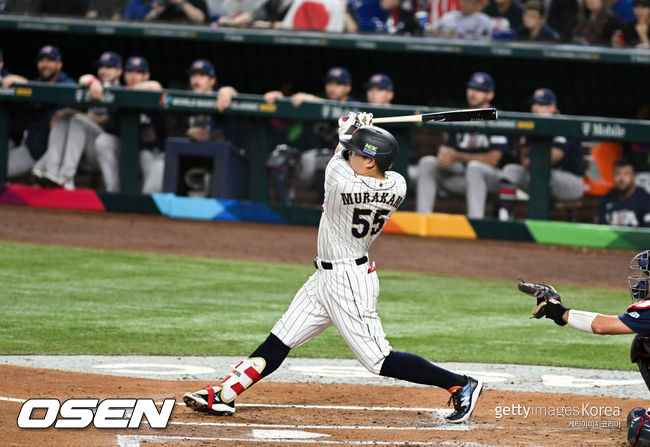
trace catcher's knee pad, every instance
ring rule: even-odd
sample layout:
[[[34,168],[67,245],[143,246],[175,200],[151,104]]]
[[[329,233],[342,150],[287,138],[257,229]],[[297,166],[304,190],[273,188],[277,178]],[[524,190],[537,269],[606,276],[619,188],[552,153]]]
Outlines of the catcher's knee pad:
[[[253,357],[242,361],[236,365],[230,374],[222,382],[222,387],[221,398],[226,403],[231,402],[246,389],[258,381],[262,378],[261,374],[266,365],[265,359],[260,357]]]
[[[650,418],[643,408],[638,407],[631,410],[627,417],[628,433],[628,441],[632,447],[650,447]]]

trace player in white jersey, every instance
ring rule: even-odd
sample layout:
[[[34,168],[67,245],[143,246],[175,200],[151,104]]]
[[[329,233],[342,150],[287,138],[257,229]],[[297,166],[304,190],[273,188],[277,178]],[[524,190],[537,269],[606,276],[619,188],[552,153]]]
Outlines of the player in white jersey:
[[[234,399],[251,385],[275,371],[293,348],[302,345],[331,326],[335,326],[360,363],[372,373],[418,383],[442,387],[450,391],[455,410],[445,419],[454,423],[463,422],[470,417],[482,389],[481,381],[445,370],[414,354],[394,351],[386,339],[376,307],[380,287],[374,265],[368,261],[368,249],[380,233],[385,223],[400,205],[406,193],[406,180],[397,172],[389,171],[399,151],[397,140],[386,130],[371,125],[372,114],[350,114],[339,121],[339,144],[325,171],[325,197],[318,235],[318,256],[314,261],[316,271],[298,291],[287,311],[275,325],[267,339],[246,359],[240,362],[220,385],[206,387],[200,391],[186,393],[183,398],[187,406],[197,411],[217,415],[232,415],[235,411]]]

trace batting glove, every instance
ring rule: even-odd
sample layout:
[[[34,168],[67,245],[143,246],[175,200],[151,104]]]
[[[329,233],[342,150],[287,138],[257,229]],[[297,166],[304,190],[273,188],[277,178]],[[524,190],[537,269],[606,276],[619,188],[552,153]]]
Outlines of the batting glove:
[[[338,122],[339,127],[338,130],[339,139],[341,142],[345,142],[349,140],[356,129],[362,126],[372,125],[373,114],[364,112],[349,112],[347,116],[342,116]]]

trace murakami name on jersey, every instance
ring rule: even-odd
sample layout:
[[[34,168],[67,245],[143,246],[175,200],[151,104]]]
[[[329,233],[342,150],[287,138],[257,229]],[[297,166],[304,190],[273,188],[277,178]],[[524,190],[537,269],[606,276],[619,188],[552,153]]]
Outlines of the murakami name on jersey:
[[[73,428],[82,429],[88,427],[92,422],[95,428],[124,428],[138,429],[145,415],[151,428],[166,428],[176,401],[172,398],[165,399],[159,412],[153,400],[128,398],[122,399],[106,399],[100,402],[97,398],[77,399],[68,399],[61,404],[58,399],[29,399],[22,405],[16,424],[23,429],[35,429],[50,428],[53,424],[55,428]]]
[[[371,203],[384,203],[392,206],[398,208],[404,198],[396,194],[391,194],[386,192],[382,193],[376,192],[374,193],[364,192],[362,193],[341,193],[341,197],[344,205],[364,204]]]

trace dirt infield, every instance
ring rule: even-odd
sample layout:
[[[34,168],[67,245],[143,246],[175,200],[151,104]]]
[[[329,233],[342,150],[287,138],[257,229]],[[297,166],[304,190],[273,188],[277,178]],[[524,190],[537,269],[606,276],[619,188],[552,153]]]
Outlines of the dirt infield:
[[[626,414],[634,406],[648,406],[643,400],[485,390],[472,423],[458,427],[443,423],[439,411],[448,399],[447,391],[423,388],[343,385],[260,383],[242,395],[240,408],[232,418],[217,418],[195,414],[181,405],[175,408],[168,429],[154,430],[143,425],[140,430],[20,430],[15,423],[23,400],[36,397],[69,398],[149,397],[159,401],[171,396],[181,403],[182,393],[202,387],[205,383],[160,381],[58,371],[0,365],[0,425],[4,436],[0,444],[21,446],[84,445],[114,446],[215,445],[380,445],[531,446],[624,446]],[[308,264],[316,253],[316,228],[230,223],[179,221],[162,217],[62,211],[0,205],[0,239],[88,247],[137,250],[223,258],[274,261]],[[634,252],[545,246],[535,244],[417,238],[408,236],[382,235],[370,254],[380,268],[511,280],[524,273],[529,280],[619,288],[626,286],[627,264]]]
[[[449,393],[436,389],[348,385],[286,384],[260,382],[237,401],[242,404],[233,417],[216,417],[198,414],[181,405],[175,407],[167,429],[153,430],[143,423],[138,430],[99,430],[92,427],[81,430],[26,430],[17,428],[16,419],[22,402],[0,400],[0,425],[5,439],[13,446],[93,445],[102,446],[150,446],[185,445],[189,446],[274,445],[281,446],[300,445],[308,441],[318,445],[370,445],[374,443],[433,445],[447,441],[456,446],[619,446],[625,438],[625,417],[630,408],[644,405],[644,401],[564,395],[542,395],[535,393],[485,391],[471,423],[458,426],[443,423],[438,409],[444,407]],[[0,396],[18,399],[54,397],[63,401],[69,398],[149,397],[159,401],[171,397],[180,402],[183,393],[206,385],[194,382],[174,382],[93,375],[9,366],[0,367]],[[504,415],[503,407],[514,409],[515,415]],[[308,408],[291,408],[302,405]]]

